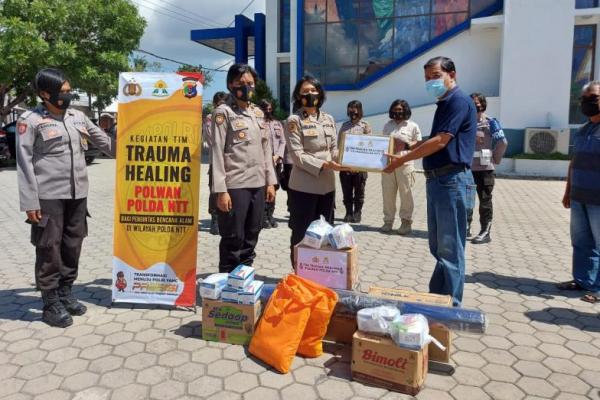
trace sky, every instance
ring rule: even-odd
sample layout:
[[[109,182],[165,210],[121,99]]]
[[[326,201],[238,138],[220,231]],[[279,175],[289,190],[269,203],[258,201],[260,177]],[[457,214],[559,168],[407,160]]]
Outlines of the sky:
[[[147,26],[140,44],[140,49],[168,58],[194,65],[200,64],[208,68],[218,68],[229,62],[233,62],[233,56],[208,48],[190,40],[190,31],[196,29],[206,29],[227,27],[232,23],[234,16],[246,8],[243,14],[252,19],[256,12],[265,12],[265,0],[130,0],[138,7],[139,13],[147,20]],[[214,80],[212,84],[205,89],[203,98],[205,102],[210,101],[216,91],[225,90],[226,72],[230,64],[223,67],[223,72],[217,72],[213,74]],[[149,62],[156,61],[161,62],[163,71],[176,71],[178,64],[144,55]]]

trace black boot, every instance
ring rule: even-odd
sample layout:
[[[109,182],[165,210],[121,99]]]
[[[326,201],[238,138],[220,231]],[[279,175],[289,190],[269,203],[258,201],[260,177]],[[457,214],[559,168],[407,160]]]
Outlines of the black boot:
[[[210,231],[209,231],[211,235],[219,235],[219,231],[217,215],[215,214],[211,214],[211,220]]]
[[[81,303],[73,296],[70,285],[64,285],[59,287],[58,291],[57,291],[60,301],[69,314],[77,316],[80,316],[86,313],[87,307]]]
[[[60,300],[56,290],[42,290],[43,310],[42,321],[51,326],[64,328],[72,325],[73,321],[71,315],[69,314]]]
[[[352,222],[353,222],[353,210],[352,203],[348,203],[350,204],[345,204],[346,212],[346,214],[344,218],[343,217],[343,222],[347,223]]]
[[[354,206],[354,211],[353,215],[352,222],[356,223],[360,223],[362,219],[362,211],[363,203],[356,203]]]
[[[471,229],[471,223],[468,223],[467,228],[466,238],[469,240],[473,239]]]
[[[491,230],[491,223],[486,223],[482,228],[481,232],[477,236],[472,239],[472,243],[475,244],[483,244],[491,242],[490,232]]]

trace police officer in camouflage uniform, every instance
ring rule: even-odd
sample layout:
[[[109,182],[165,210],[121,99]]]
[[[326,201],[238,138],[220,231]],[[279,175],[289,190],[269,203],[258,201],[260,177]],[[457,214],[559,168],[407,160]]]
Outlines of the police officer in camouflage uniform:
[[[344,205],[346,209],[346,214],[344,218],[344,222],[349,222],[360,223],[362,216],[362,209],[364,202],[364,195],[368,172],[348,171],[342,171],[339,175],[342,188]],[[361,134],[370,135],[372,131],[369,123],[363,119],[363,114],[362,103],[356,99],[348,103],[347,108],[347,114],[350,120],[343,123],[339,133],[340,140],[343,140],[343,134]]]
[[[35,276],[37,289],[41,290],[43,302],[43,321],[52,326],[67,327],[73,323],[71,315],[83,315],[87,308],[75,299],[70,291],[78,273],[78,266],[82,243],[87,233],[87,209],[88,179],[84,153],[90,141],[103,152],[114,156],[114,142],[106,133],[96,126],[80,111],[68,108],[72,97],[70,84],[62,72],[54,69],[45,69],[38,72],[33,83],[34,89],[43,102],[33,110],[23,114],[17,124],[17,171],[21,210],[27,212],[27,220],[31,225],[31,242],[36,248]]]
[[[256,73],[254,69],[244,64],[233,64],[227,73],[227,85],[232,97],[214,110],[212,118],[213,145],[211,147],[213,182],[212,192],[217,193],[218,220],[221,239],[219,247],[219,272],[231,272],[238,264],[252,265],[255,257],[255,249],[263,222],[265,201],[272,202],[276,199],[274,186],[277,182],[273,165],[269,134],[264,121],[264,115],[260,108],[250,102],[255,92]]]
[[[334,171],[341,171],[342,167],[337,162],[338,155],[336,126],[332,116],[319,110],[325,101],[326,96],[321,84],[317,79],[311,76],[304,76],[296,85],[293,93],[294,105],[297,111],[287,119],[285,130],[287,148],[294,165],[290,176],[288,192],[290,213],[289,226],[292,230],[291,241],[291,259],[293,265],[293,254],[294,246],[302,240],[307,229],[311,222],[317,219],[322,215],[329,223],[333,223],[333,215],[335,199],[335,176]]]

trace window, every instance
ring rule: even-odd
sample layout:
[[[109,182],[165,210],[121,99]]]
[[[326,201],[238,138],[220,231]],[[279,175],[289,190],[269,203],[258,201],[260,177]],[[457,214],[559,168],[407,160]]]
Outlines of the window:
[[[383,69],[395,61],[411,54],[427,45],[433,39],[446,33],[475,15],[491,7],[500,4],[498,0],[304,0],[304,44],[303,53],[304,71],[313,74],[328,85],[339,84],[353,84]]]
[[[280,62],[279,65],[279,103],[281,108],[287,112],[289,112],[290,101],[291,97],[290,84],[290,62]]]
[[[279,39],[278,52],[289,52],[290,50],[290,0],[279,0]]]
[[[572,70],[569,121],[572,124],[579,124],[584,123],[588,120],[581,112],[579,108],[579,100],[581,93],[581,88],[587,83],[594,79],[594,65],[596,41],[596,25],[576,25],[574,35]]]
[[[576,0],[576,9],[581,9],[598,7],[599,5],[599,1],[597,0]]]

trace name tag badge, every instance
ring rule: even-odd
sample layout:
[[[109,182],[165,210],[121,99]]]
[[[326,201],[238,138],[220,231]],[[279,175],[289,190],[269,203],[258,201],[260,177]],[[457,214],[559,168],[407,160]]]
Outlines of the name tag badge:
[[[247,122],[242,119],[236,119],[231,122],[233,130],[238,131],[238,130],[247,129],[248,127]]]

